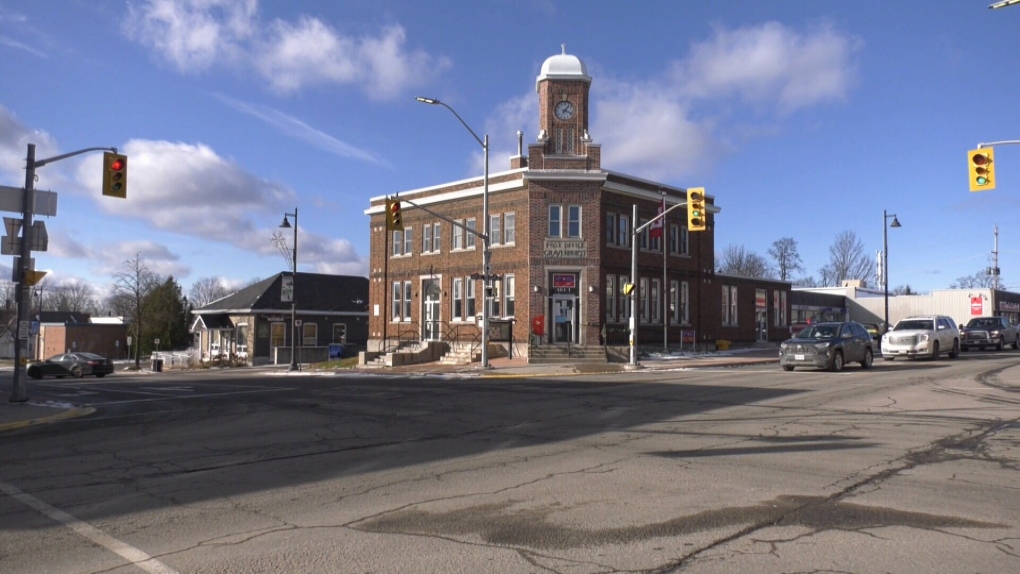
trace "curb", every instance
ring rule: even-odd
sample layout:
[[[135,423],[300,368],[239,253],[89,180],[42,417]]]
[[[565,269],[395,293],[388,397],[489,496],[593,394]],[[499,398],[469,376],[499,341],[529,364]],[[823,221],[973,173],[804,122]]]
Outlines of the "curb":
[[[90,415],[97,411],[92,407],[75,407],[53,415],[20,421],[0,424],[0,432],[18,429],[36,425],[47,424],[64,420]]]

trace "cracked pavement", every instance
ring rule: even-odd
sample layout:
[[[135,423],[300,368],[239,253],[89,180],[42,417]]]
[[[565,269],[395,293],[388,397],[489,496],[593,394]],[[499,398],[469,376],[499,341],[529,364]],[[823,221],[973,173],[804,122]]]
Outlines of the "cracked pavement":
[[[1020,446],[1020,355],[1002,353],[955,361],[898,361],[865,371],[784,373],[775,366],[493,381],[437,377],[309,377],[297,380],[191,377],[188,396],[180,380],[170,381],[162,401],[99,404],[93,417],[3,437],[0,447],[0,480],[145,553],[173,572],[498,572],[521,573],[696,572],[1003,572],[1020,570],[1020,490],[1016,485]],[[3,572],[131,573],[147,571],[11,497],[0,494],[0,562]],[[100,394],[142,389],[106,381],[89,387]],[[150,378],[144,392],[160,392]]]

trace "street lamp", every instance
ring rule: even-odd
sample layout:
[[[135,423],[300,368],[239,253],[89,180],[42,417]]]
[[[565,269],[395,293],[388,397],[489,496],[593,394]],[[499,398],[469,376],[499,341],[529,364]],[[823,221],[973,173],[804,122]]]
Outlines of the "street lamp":
[[[293,228],[294,232],[292,259],[292,268],[293,272],[292,276],[291,293],[291,323],[292,327],[291,348],[291,363],[289,369],[291,371],[295,371],[299,369],[296,351],[297,330],[296,315],[296,288],[297,258],[298,248],[297,244],[298,226],[298,210],[295,206],[295,211],[292,213],[285,213],[283,221],[279,227],[282,228],[292,228],[287,216],[293,216],[294,220]]]
[[[448,109],[460,122],[483,148],[484,161],[483,182],[483,232],[481,236],[483,243],[483,297],[481,366],[484,370],[490,368],[488,353],[490,304],[489,298],[492,288],[490,281],[490,267],[491,255],[490,246],[489,197],[489,154],[488,135],[484,135],[484,140],[476,134],[452,107],[434,98],[416,97],[416,101],[432,105],[440,105]]]
[[[882,278],[884,286],[884,329],[887,331],[889,327],[889,300],[888,277],[888,234],[887,232],[889,227],[896,228],[902,227],[895,214],[888,214],[884,209],[883,213],[884,217],[883,222],[883,243]],[[892,217],[892,222],[887,224],[888,219]]]

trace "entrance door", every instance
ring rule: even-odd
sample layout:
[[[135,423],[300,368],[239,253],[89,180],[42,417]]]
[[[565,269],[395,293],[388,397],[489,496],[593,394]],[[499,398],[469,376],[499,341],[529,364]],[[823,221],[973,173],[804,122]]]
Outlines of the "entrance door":
[[[767,312],[763,310],[756,311],[757,337],[758,341],[764,342],[768,340],[768,335]]]
[[[423,320],[422,331],[424,341],[437,341],[441,339],[440,324],[440,300],[441,292],[438,279],[431,279],[423,281],[423,311],[422,316]]]
[[[570,295],[553,295],[552,300],[552,343],[578,343],[578,302],[577,297]]]

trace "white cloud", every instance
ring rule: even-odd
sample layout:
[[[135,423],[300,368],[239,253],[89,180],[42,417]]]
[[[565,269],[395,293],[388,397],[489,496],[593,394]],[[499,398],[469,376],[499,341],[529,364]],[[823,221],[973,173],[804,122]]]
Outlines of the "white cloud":
[[[683,96],[693,99],[707,99],[734,96],[747,103],[775,105],[782,113],[828,101],[843,100],[856,82],[857,68],[852,56],[863,46],[859,39],[836,32],[830,24],[823,24],[803,35],[777,22],[769,22],[758,26],[731,30],[717,28],[713,39],[693,45],[689,56],[674,65],[673,79]]]
[[[54,138],[46,132],[30,129],[21,122],[17,117],[4,106],[0,105],[0,183],[7,182],[8,185],[25,186],[25,169],[26,155],[29,143],[36,144],[36,158],[41,159],[53,156],[59,153]]]
[[[182,73],[201,72],[219,64],[254,68],[272,91],[287,94],[318,85],[352,85],[360,87],[370,99],[392,99],[409,87],[418,85],[450,66],[449,59],[406,49],[406,33],[401,26],[386,26],[377,35],[345,36],[321,19],[302,15],[294,23],[278,19],[266,24],[258,19],[258,0],[147,0],[132,8],[123,28],[126,36],[151,49]]]
[[[128,271],[128,262],[134,263],[136,255],[140,255],[140,259],[151,272],[164,277],[172,276],[177,280],[190,274],[191,270],[190,266],[180,261],[180,256],[170,251],[165,245],[146,240],[116,243],[107,245],[95,254],[97,266],[95,275],[112,277],[118,274]]]

